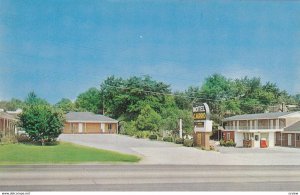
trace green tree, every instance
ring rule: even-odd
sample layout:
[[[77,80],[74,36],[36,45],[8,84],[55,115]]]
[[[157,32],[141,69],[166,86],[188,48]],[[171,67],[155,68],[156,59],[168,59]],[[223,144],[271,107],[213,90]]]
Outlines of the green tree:
[[[148,131],[157,132],[159,129],[161,120],[161,116],[157,113],[148,105],[146,105],[141,111],[141,112],[136,121],[136,125],[138,130],[142,130],[142,131],[146,130]]]
[[[25,105],[26,104],[22,101],[18,99],[13,98],[9,101],[0,101],[0,108],[5,110],[6,111],[14,111],[18,109],[22,109]]]
[[[179,109],[186,110],[192,110],[192,100],[194,96],[194,94],[192,93],[188,94],[187,92],[180,92],[176,91],[178,92],[174,92],[174,100],[176,104],[176,105]]]
[[[158,113],[160,113],[166,102],[166,96],[163,94],[171,93],[169,86],[163,83],[152,80],[150,76],[138,77],[131,77],[125,80],[121,78],[117,78],[113,76],[105,80],[101,85],[101,90],[103,94],[104,106],[105,113],[115,118],[121,118],[127,121],[136,120],[142,108],[146,105],[148,105]]]
[[[96,88],[90,88],[85,92],[80,94],[77,98],[75,102],[75,105],[79,110],[92,112],[96,113],[96,114],[101,112],[102,108],[102,97],[100,91]]]
[[[24,108],[23,112],[19,115],[20,121],[19,125],[29,136],[34,142],[39,142],[43,145],[48,142],[52,142],[56,140],[56,139],[62,132],[64,124],[64,114],[60,110],[56,109],[49,105],[41,104],[32,104]]]
[[[182,110],[176,107],[170,107],[163,110],[161,117],[162,115],[161,129],[166,130],[179,130],[179,119],[182,119],[183,129],[185,132],[190,133],[192,132],[193,128],[193,122],[192,111],[190,110]]]
[[[69,99],[65,98],[62,98],[60,101],[55,104],[55,108],[56,107],[64,111],[64,113],[70,112],[73,111],[77,111],[77,110],[74,103]]]
[[[45,105],[49,105],[49,103],[44,99],[40,98],[36,95],[34,91],[30,92],[24,102],[25,102],[26,105],[38,105],[42,104]]]

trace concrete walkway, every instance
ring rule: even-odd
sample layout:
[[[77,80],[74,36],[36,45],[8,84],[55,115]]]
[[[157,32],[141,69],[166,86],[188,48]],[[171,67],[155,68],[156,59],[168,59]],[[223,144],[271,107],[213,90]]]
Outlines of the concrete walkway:
[[[59,137],[60,140],[97,148],[117,151],[119,152],[137,155],[142,157],[140,164],[151,164],[184,165],[300,165],[300,149],[286,148],[250,149],[252,148],[226,148],[224,147],[218,148],[219,152],[213,151],[206,151],[196,148],[183,147],[182,145],[159,141],[152,141],[144,139],[138,139],[122,135],[93,135],[89,134],[85,135],[74,135],[64,134]]]

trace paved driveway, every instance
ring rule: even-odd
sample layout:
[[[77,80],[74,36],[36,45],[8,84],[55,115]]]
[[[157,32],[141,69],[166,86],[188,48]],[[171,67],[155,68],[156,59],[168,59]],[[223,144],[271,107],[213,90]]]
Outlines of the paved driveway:
[[[204,151],[194,148],[184,147],[180,145],[172,143],[160,141],[153,141],[146,139],[138,139],[124,135],[110,134],[62,134],[59,138],[60,140],[74,143],[92,147],[116,151],[124,153],[137,155],[143,158],[142,159],[141,164],[201,164],[205,163],[209,164],[208,159],[205,160],[201,157],[204,155],[210,158],[217,158],[219,161],[219,153],[215,152],[208,152]]]
[[[145,139],[138,139],[122,135],[117,135],[83,134],[79,135],[63,134],[58,138],[61,140],[102,149],[112,150],[124,153],[133,154],[143,157],[142,158],[141,164],[165,164],[172,165],[170,164],[179,165],[300,165],[300,149],[288,148],[280,148],[282,147],[263,149],[239,148],[225,148],[223,147],[219,148],[219,152],[211,151],[206,151],[196,148],[183,147],[182,145],[159,141],[152,141]]]

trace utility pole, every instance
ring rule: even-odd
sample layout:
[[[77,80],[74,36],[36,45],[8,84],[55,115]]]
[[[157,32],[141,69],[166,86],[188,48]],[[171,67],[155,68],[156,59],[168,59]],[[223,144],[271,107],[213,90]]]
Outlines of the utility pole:
[[[179,119],[179,125],[180,129],[179,130],[179,134],[180,138],[184,137],[182,135],[182,119]]]
[[[103,99],[103,116],[105,114],[104,109],[104,96]]]
[[[103,116],[105,114],[104,109],[104,93],[102,89],[102,102],[103,106],[102,104],[103,108],[103,114],[102,112]]]

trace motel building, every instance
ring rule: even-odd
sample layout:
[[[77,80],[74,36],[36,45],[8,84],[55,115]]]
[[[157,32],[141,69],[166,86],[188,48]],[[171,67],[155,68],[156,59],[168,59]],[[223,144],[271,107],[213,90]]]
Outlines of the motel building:
[[[109,117],[103,115],[97,114],[95,114],[91,112],[70,112],[66,114],[66,120],[64,126],[63,133],[66,134],[113,134],[118,133],[118,121]]]
[[[4,137],[5,136],[11,136],[16,134],[17,132],[17,121],[18,123],[17,117],[16,115],[10,114],[1,110],[0,111],[0,138]]]
[[[225,141],[232,140],[236,143],[236,147],[241,147],[262,148],[278,146],[295,147],[300,147],[300,112],[276,112],[272,113],[248,114],[242,115],[238,115],[226,118],[223,121],[223,125],[224,129],[222,132],[222,139]]]

